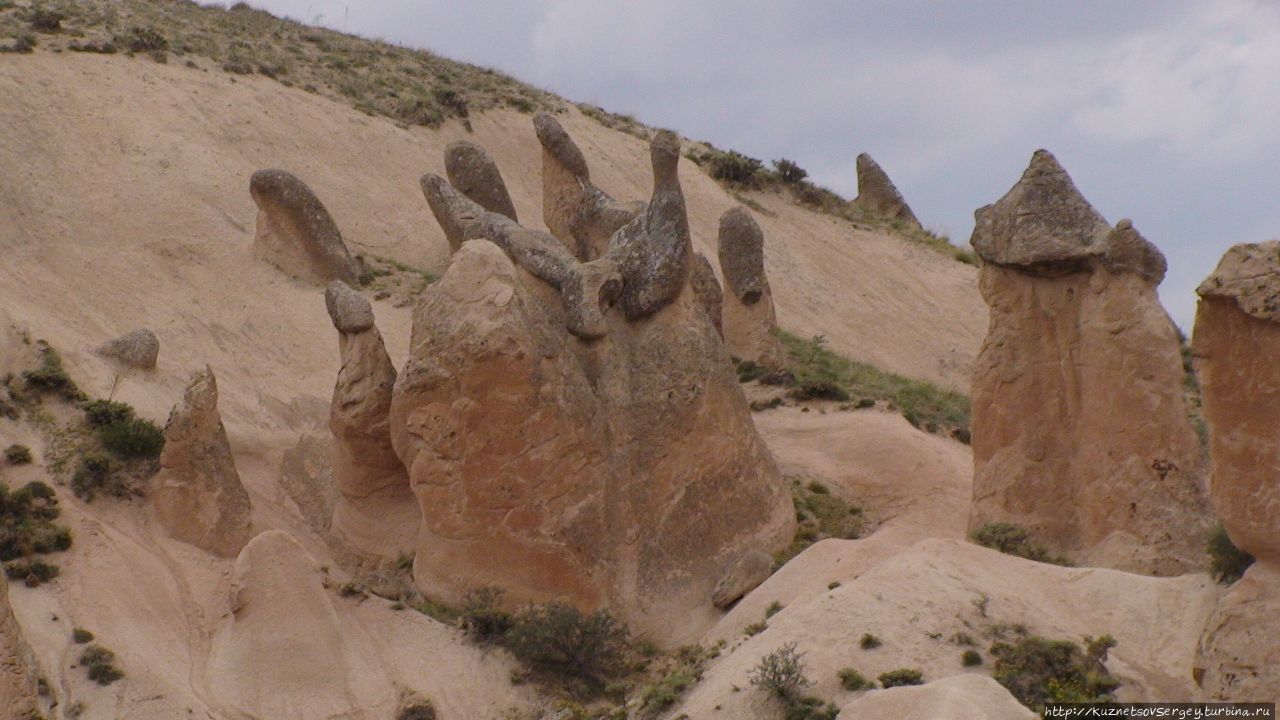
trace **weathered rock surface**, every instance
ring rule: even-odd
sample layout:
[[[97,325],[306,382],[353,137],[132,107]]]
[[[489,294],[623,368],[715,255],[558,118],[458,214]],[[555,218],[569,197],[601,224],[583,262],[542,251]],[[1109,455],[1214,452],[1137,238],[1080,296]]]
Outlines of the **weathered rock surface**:
[[[687,283],[689,271],[689,258],[692,253],[685,202],[678,179],[679,141],[673,132],[660,130],[650,143],[654,188],[651,200],[641,213],[611,236],[606,257],[615,261],[622,278],[622,287],[619,304],[627,319],[633,320],[650,315],[670,303]]]
[[[327,593],[317,563],[297,541],[283,531],[271,530],[254,537],[237,558],[230,588],[230,614],[214,638],[207,667],[210,690],[220,703],[248,717],[287,720],[310,720],[314,718],[344,718],[366,720],[388,716],[396,700],[389,682],[379,670],[379,658],[367,649],[356,634],[346,633]]]
[[[416,503],[409,488],[408,476],[391,443],[389,414],[396,371],[385,349],[383,339],[374,323],[372,308],[367,299],[340,281],[333,281],[326,291],[326,305],[339,337],[341,364],[331,403],[329,426],[333,437],[332,452],[333,479],[340,494],[334,510],[333,528],[357,550],[393,558],[412,547],[418,524]]]
[[[100,355],[114,359],[128,366],[141,369],[150,369],[155,367],[159,351],[159,341],[153,332],[148,329],[138,329],[109,341],[98,348],[96,352]]]
[[[1207,624],[1197,649],[1193,673],[1208,699],[1244,702],[1280,702],[1280,604],[1280,566],[1270,562],[1257,562],[1225,593]]]
[[[254,244],[254,253],[290,275],[313,282],[326,283],[333,280],[355,283],[359,275],[359,264],[351,256],[332,217],[307,185],[287,171],[271,169],[255,172],[251,178],[250,192],[259,209]]]
[[[37,672],[32,654],[24,639],[9,602],[8,581],[0,582],[0,704],[11,717],[18,718],[36,717],[39,709],[37,693]]]
[[[999,683],[986,675],[964,674],[940,679],[918,686],[898,687],[867,693],[842,708],[836,720],[995,720],[1033,720],[1039,716],[1020,703]]]
[[[497,165],[481,146],[467,141],[454,141],[447,146],[444,155],[447,178],[453,187],[488,211],[500,214],[514,221],[518,221],[516,211]]]
[[[702,253],[695,253],[690,280],[693,292],[719,334],[723,337],[723,292],[709,260]]]
[[[1213,463],[1210,490],[1214,506],[1234,544],[1263,561],[1280,566],[1280,368],[1274,361],[1280,351],[1280,241],[1237,245],[1226,253],[1215,271],[1197,288],[1200,296],[1192,345],[1201,384],[1205,417],[1209,426]]]
[[[718,255],[727,290],[724,313],[724,334],[730,353],[737,358],[754,362],[765,367],[778,368],[784,365],[785,356],[777,334],[777,321],[771,292],[764,266],[764,238],[762,229],[745,209],[736,206],[721,215],[718,238]]]
[[[570,136],[552,115],[540,111],[533,119],[536,133],[543,149],[543,207],[544,221],[553,235],[565,243],[577,258],[585,262],[598,258],[608,249],[611,236],[640,213],[644,207],[642,202],[624,203],[616,201],[592,183],[585,158]]]
[[[795,516],[771,457],[757,436],[722,343],[691,291],[639,324],[608,314],[609,334],[588,345],[566,333],[555,289],[516,266],[508,255],[486,240],[466,242],[441,280],[425,290],[415,311],[410,360],[397,382],[392,404],[392,438],[420,501],[424,525],[415,562],[415,580],[427,595],[456,601],[468,589],[488,584],[504,587],[512,604],[562,598],[588,609],[608,605],[634,627],[662,642],[688,638],[716,615],[710,598],[724,571],[746,552],[770,553],[791,538]]]
[[[774,559],[769,555],[759,551],[752,551],[740,555],[717,582],[712,594],[712,603],[718,608],[724,608],[737,601],[769,577],[774,568]]]
[[[1050,153],[1038,150],[1022,179],[997,204],[977,210],[973,244],[984,260],[979,286],[990,309],[990,330],[974,367],[972,426],[975,473],[970,529],[995,521],[1015,522],[1082,563],[1161,575],[1178,574],[1204,565],[1203,540],[1210,518],[1202,483],[1203,455],[1182,395],[1183,372],[1176,330],[1157,299],[1155,288],[1162,275],[1163,257],[1125,221],[1114,230],[1091,208]]]
[[[160,458],[161,469],[150,494],[157,519],[171,537],[224,557],[234,557],[249,539],[251,518],[250,498],[239,477],[224,426],[217,408],[218,393],[213,371],[207,367],[194,374],[185,392],[184,398],[171,412],[164,431],[166,443]]]
[[[859,194],[853,202],[855,206],[871,214],[902,223],[911,228],[922,229],[921,225],[901,194],[883,170],[870,155],[863,153],[856,158],[856,168]]]

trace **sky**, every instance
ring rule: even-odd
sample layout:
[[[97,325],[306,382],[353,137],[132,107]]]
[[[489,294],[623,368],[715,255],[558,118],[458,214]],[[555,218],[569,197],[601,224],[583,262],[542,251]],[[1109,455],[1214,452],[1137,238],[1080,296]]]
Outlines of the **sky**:
[[[849,197],[856,195],[855,157],[867,151],[883,166],[924,224],[966,246],[976,208],[996,201],[1016,182],[1036,148],[1052,150],[1089,201],[1112,223],[1126,217],[1166,254],[1170,266],[1160,294],[1177,325],[1190,332],[1194,317],[1195,289],[1230,245],[1280,237],[1280,205],[1270,193],[1280,189],[1280,2],[1244,0],[931,0],[645,0],[251,0],[250,4],[295,19],[435,52],[446,57],[495,68],[573,101],[589,103],[768,161],[787,157],[809,171],[810,179]]]

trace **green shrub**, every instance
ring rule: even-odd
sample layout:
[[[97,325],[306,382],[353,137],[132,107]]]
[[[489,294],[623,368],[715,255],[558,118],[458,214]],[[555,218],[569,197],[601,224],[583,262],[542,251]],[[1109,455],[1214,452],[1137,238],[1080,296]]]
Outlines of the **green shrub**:
[[[851,397],[848,391],[832,380],[809,380],[800,382],[798,386],[789,391],[789,397],[799,401],[823,400],[840,401],[848,401]]]
[[[788,699],[784,716],[784,720],[835,720],[840,712],[839,708],[830,703],[825,703],[819,698],[807,696]]]
[[[0,46],[0,53],[28,54],[32,53],[37,45],[37,41],[35,36],[29,33],[25,33],[12,38],[12,44]]]
[[[13,444],[5,449],[4,454],[6,461],[12,465],[25,465],[32,463],[32,454],[29,448],[25,445]]]
[[[77,644],[85,644],[93,640],[95,636],[93,633],[85,629],[76,627],[73,631],[73,641]]]
[[[765,616],[766,620],[772,617],[785,608],[780,602],[775,600],[765,609]]]
[[[416,703],[403,708],[397,716],[397,720],[436,720],[437,716],[433,705],[429,702],[423,703]]]
[[[885,688],[889,688],[901,686],[919,685],[923,684],[923,676],[920,670],[907,668],[902,668],[882,673],[879,677],[880,684]]]
[[[166,51],[169,47],[168,40],[158,31],[151,27],[133,27],[126,31],[120,40],[120,44],[124,46],[128,51],[133,53],[144,52],[149,53]]]
[[[1015,524],[1004,522],[993,522],[980,527],[971,534],[971,539],[981,545],[1004,553],[1036,561],[1060,565],[1070,565],[1069,561],[1062,557],[1050,554],[1046,548],[1033,540],[1029,531]]]
[[[1207,551],[1211,559],[1211,572],[1218,582],[1229,584],[1234,582],[1242,577],[1244,573],[1254,562],[1254,557],[1250,554],[1237,548],[1231,540],[1224,527],[1219,523],[1209,534],[1207,540]]]
[[[752,637],[762,632],[768,628],[767,622],[763,621],[759,621],[750,624],[744,627],[743,632],[746,637]]]
[[[1108,673],[1104,665],[1107,653],[1116,643],[1110,635],[1097,638],[1085,638],[1085,649],[1069,640],[1052,640],[1037,636],[1024,637],[1012,644],[1000,642],[993,644],[990,651],[994,657],[993,677],[1027,707],[1040,712],[1046,702],[1107,702],[1120,683]]]
[[[775,558],[777,565],[782,565],[814,543],[825,538],[853,539],[859,537],[863,524],[862,509],[831,493],[825,485],[817,481],[803,482],[803,478],[793,477],[792,482],[792,496],[797,522],[797,528],[792,544],[779,553]]]
[[[83,398],[83,394],[64,369],[60,355],[46,343],[42,341],[39,344],[42,360],[41,367],[23,372],[22,376],[27,383],[29,387],[41,393],[47,392],[54,393],[68,400],[78,400]]]
[[[701,164],[712,178],[734,185],[744,187],[757,187],[763,184],[763,162],[734,151],[721,151],[712,149],[703,155]]]
[[[753,362],[748,360],[736,361],[736,369],[738,377],[740,383],[748,383],[768,373],[768,369]]]
[[[975,650],[970,649],[963,652],[961,658],[961,664],[965,667],[971,667],[981,665],[983,662],[982,656]]]
[[[89,425],[95,427],[103,427],[132,420],[135,415],[134,409],[128,403],[97,399],[86,403],[84,407],[85,416]]]
[[[874,687],[874,683],[870,682],[856,670],[850,667],[845,667],[838,671],[837,675],[843,688],[848,691],[857,691]]]
[[[677,669],[665,675],[656,683],[643,689],[640,694],[641,708],[646,717],[654,717],[677,703],[685,691],[696,683],[698,678],[682,669]]]
[[[56,497],[50,487],[37,480],[16,491],[11,492],[0,484],[0,561],[8,561],[34,554],[45,554],[68,550],[72,544],[70,530],[53,522],[60,514]]]
[[[865,633],[861,638],[858,645],[864,650],[871,650],[881,647],[883,643],[879,638],[869,633]]]
[[[752,685],[762,689],[784,700],[794,699],[798,690],[813,684],[805,675],[806,666],[803,661],[803,653],[796,652],[796,642],[788,642],[777,650],[763,657],[749,675],[749,680]]]
[[[32,30],[44,33],[56,33],[62,30],[61,22],[67,18],[65,13],[37,6],[28,11],[27,21]]]
[[[520,660],[534,670],[582,680],[598,688],[602,678],[611,676],[621,670],[623,655],[627,642],[627,631],[606,610],[599,610],[586,616],[571,605],[559,602],[527,608],[516,615],[511,628],[506,635],[505,646]]]
[[[78,663],[87,668],[88,677],[99,685],[107,686],[124,677],[124,672],[114,665],[115,654],[107,649],[98,645],[91,645],[82,654]]]
[[[60,568],[56,565],[39,560],[27,559],[11,563],[5,566],[5,576],[11,580],[23,580],[26,587],[36,587],[60,575]]]
[[[72,477],[71,486],[74,495],[90,503],[99,493],[122,499],[127,498],[133,494],[133,490],[118,471],[115,464],[109,457],[99,454],[91,454],[84,456]]]
[[[99,437],[105,448],[123,459],[149,458],[158,458],[164,446],[165,441],[163,431],[152,421],[141,418],[133,418],[126,420],[112,423],[99,428]]]
[[[784,183],[793,184],[801,183],[809,174],[796,163],[787,159],[773,160],[775,171],[778,176]]]
[[[502,610],[500,606],[503,593],[501,589],[491,586],[486,586],[469,591],[466,595],[461,613],[462,622],[464,630],[473,641],[484,644],[501,640],[512,627],[513,619],[511,614]]]

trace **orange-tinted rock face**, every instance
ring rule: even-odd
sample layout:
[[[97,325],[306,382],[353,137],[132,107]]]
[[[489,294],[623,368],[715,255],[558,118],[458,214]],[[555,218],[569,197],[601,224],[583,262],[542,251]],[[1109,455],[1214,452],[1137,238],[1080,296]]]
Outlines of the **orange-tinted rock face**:
[[[1176,332],[1155,293],[1158,252],[1124,221],[1113,232],[1079,195],[1054,158],[1041,150],[1019,184],[997,204],[981,210],[973,244],[985,258],[979,285],[992,314],[987,337],[974,367],[972,432],[975,469],[971,530],[997,520],[1025,525],[1041,540],[1085,563],[1154,574],[1177,574],[1203,565],[1203,538],[1209,514],[1200,479],[1203,461],[1198,439],[1188,419],[1182,392],[1183,372]]]
[[[36,674],[30,651],[22,637],[21,631],[9,605],[8,594],[8,581],[0,582],[0,705],[15,718],[35,717],[38,709]]]
[[[1259,562],[1250,567],[1242,579],[1233,584],[1222,597],[1207,624],[1198,646],[1193,668],[1194,676],[1208,699],[1242,702],[1280,702],[1280,602],[1280,568],[1272,563]]]
[[[425,292],[415,314],[411,359],[397,382],[392,408],[392,437],[420,502],[424,526],[415,563],[416,582],[430,595],[456,599],[468,589],[492,583],[506,589],[511,603],[566,598],[583,608],[610,606],[634,627],[660,641],[683,638],[713,617],[712,593],[721,576],[747,550],[770,552],[788,539],[793,528],[792,510],[772,459],[757,436],[721,342],[687,286],[673,304],[640,322],[628,322],[615,311],[607,337],[587,344],[567,334],[556,291],[517,267],[493,244],[478,240],[465,243],[444,277]]]

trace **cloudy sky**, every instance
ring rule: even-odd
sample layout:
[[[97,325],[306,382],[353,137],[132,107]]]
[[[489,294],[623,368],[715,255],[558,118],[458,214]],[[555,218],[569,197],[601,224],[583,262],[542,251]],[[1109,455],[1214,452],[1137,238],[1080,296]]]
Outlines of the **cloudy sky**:
[[[1194,288],[1230,244],[1280,237],[1280,233],[1280,72],[1280,3],[1248,0],[976,0],[960,3],[943,0],[773,0],[486,0],[253,0],[251,4],[289,17],[430,50],[455,59],[493,67],[573,100],[591,103],[761,158],[796,160],[816,181],[851,197],[856,194],[855,156],[869,151],[889,173],[923,222],[963,245],[971,234],[973,209],[996,200],[1016,181],[1035,148],[1054,151],[1088,199],[1113,223],[1126,216],[1167,254],[1170,270],[1160,292],[1175,321],[1189,331],[1194,313]]]

